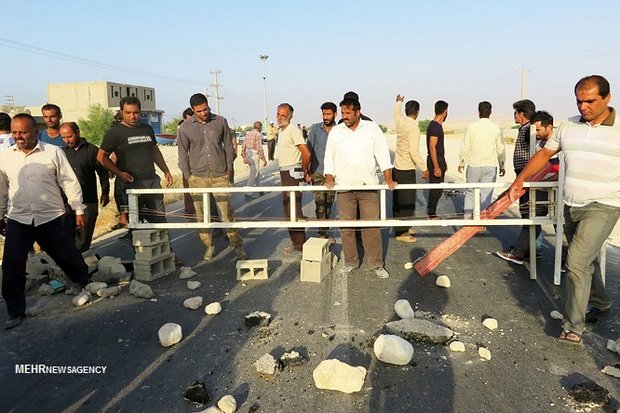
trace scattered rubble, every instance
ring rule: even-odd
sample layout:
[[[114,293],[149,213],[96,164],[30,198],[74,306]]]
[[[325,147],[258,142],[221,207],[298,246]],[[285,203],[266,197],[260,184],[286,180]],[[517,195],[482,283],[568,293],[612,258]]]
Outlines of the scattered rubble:
[[[193,271],[191,267],[184,266],[180,268],[180,273],[179,278],[182,279],[187,279],[192,277],[197,274],[197,273]]]
[[[589,382],[580,383],[573,386],[569,391],[570,396],[579,403],[597,406],[604,406],[608,404],[609,400],[609,392],[605,389],[592,381],[587,381]]]
[[[155,293],[150,286],[137,280],[132,280],[129,287],[129,293],[134,296],[139,298],[150,299],[154,297]]]
[[[227,413],[234,413],[237,409],[237,403],[233,395],[225,395],[218,401],[217,406],[222,412]]]
[[[478,348],[478,353],[481,358],[487,360],[491,360],[491,354],[490,350],[485,347],[482,347],[482,346]]]
[[[190,290],[195,290],[201,287],[201,283],[200,281],[196,281],[188,280],[187,283],[187,288]]]
[[[273,378],[280,371],[281,367],[280,363],[271,355],[271,354],[267,353],[262,356],[253,364],[258,372],[259,373],[267,378]]]
[[[494,330],[498,328],[498,324],[497,320],[491,317],[486,317],[482,322],[483,325],[490,330]]]
[[[441,276],[438,276],[435,282],[437,286],[444,288],[449,288],[451,287],[451,283],[449,278],[448,277],[444,275],[439,275]]]
[[[201,307],[203,303],[203,298],[200,296],[195,296],[197,297],[192,297],[185,300],[184,299],[183,306],[186,308],[193,310],[195,310]]]
[[[412,359],[414,352],[413,346],[406,340],[396,335],[388,335],[382,334],[375,340],[373,348],[376,358],[383,362],[398,365],[407,365]]]
[[[97,291],[97,295],[102,298],[113,297],[117,295],[121,292],[121,287],[117,286],[111,286],[113,287],[109,287],[101,289]]]
[[[427,320],[417,319],[404,319],[402,320],[390,322],[385,325],[386,329],[389,333],[398,335],[407,340],[416,340],[441,344],[445,343],[453,337],[454,332],[450,329]]]
[[[109,287],[106,283],[100,282],[91,282],[83,288],[91,294],[97,294],[99,290]]]
[[[245,316],[245,324],[247,327],[260,326],[268,326],[271,320],[271,316],[269,313],[262,311],[255,311]]]
[[[620,364],[617,364],[613,366],[608,365],[603,367],[601,370],[602,373],[618,378],[620,378]]]
[[[89,302],[91,298],[91,294],[88,291],[84,290],[83,291],[72,299],[72,302],[74,306],[79,307],[84,305]]]
[[[452,341],[449,345],[449,349],[454,352],[464,352],[465,350],[465,346],[463,342],[456,340],[457,341]]]
[[[209,304],[205,307],[205,313],[209,315],[214,315],[219,314],[222,310],[221,304],[218,302],[214,302]]]
[[[395,302],[394,309],[397,315],[402,319],[406,319],[415,318],[415,313],[408,300],[404,299],[400,299]]]
[[[168,347],[180,342],[183,336],[181,326],[175,323],[166,323],[158,330],[158,335],[160,342],[163,347]]]
[[[210,399],[204,382],[200,381],[196,381],[188,386],[185,391],[184,396],[185,400],[193,403],[199,406],[206,404]]]
[[[294,350],[286,352],[280,356],[280,362],[283,368],[296,366],[301,365],[306,363],[307,361],[304,356]]]
[[[313,378],[316,387],[320,389],[334,390],[349,393],[357,392],[362,389],[367,371],[363,366],[351,366],[336,359],[329,359],[321,362],[313,372]]]
[[[561,320],[563,319],[563,315],[558,311],[556,310],[554,310],[550,312],[550,317],[553,319],[557,320]]]

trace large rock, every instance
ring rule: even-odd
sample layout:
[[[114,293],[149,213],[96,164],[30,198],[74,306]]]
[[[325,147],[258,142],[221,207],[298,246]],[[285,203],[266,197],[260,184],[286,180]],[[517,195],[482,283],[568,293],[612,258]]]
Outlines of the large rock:
[[[116,274],[121,274],[126,272],[126,268],[121,264],[121,258],[117,257],[105,256],[98,261],[98,271],[100,276],[106,276]]]
[[[482,323],[485,327],[491,330],[494,330],[498,328],[498,323],[496,319],[489,317],[488,317],[484,319]]]
[[[237,409],[237,403],[235,398],[231,395],[225,395],[218,401],[217,405],[219,409],[221,409],[222,412],[227,413],[234,413]]]
[[[171,346],[181,341],[182,337],[182,330],[181,326],[175,323],[166,323],[159,329],[158,334],[159,339],[162,346],[167,347]]]
[[[266,377],[273,377],[280,371],[281,367],[280,363],[270,354],[268,353],[260,357],[254,364],[255,368],[256,368],[257,372]]]
[[[407,365],[412,359],[414,352],[413,346],[406,340],[396,335],[385,335],[381,334],[375,341],[373,348],[377,359],[385,363],[400,365]]]
[[[395,302],[394,309],[397,315],[402,319],[415,318],[415,313],[408,300],[404,299],[400,299]]]
[[[135,297],[149,299],[155,296],[154,292],[150,286],[137,280],[132,280],[129,287],[129,293]]]
[[[186,285],[189,290],[194,290],[201,287],[201,283],[200,281],[196,281],[188,280]]]
[[[101,289],[97,290],[97,295],[104,298],[111,297],[118,295],[121,291],[121,287],[119,286],[113,286]]]
[[[449,345],[449,349],[454,352],[464,352],[465,350],[465,346],[463,342],[456,340],[454,341],[452,341]]]
[[[444,275],[441,275],[437,277],[436,281],[436,285],[443,288],[449,288],[451,287],[451,283],[450,278]]]
[[[455,333],[450,329],[427,320],[417,319],[405,319],[386,323],[386,328],[387,332],[397,335],[407,340],[414,340],[423,341],[431,343],[438,343],[443,344],[450,340]]]
[[[214,302],[209,304],[205,307],[205,313],[209,315],[214,315],[219,314],[222,310],[221,304],[218,302]]]
[[[313,372],[313,378],[316,387],[320,389],[334,390],[346,393],[351,393],[361,391],[367,371],[363,366],[351,366],[336,359],[329,359],[321,362]]]
[[[185,279],[190,278],[197,274],[197,273],[193,271],[191,267],[188,267],[184,266],[180,268],[180,273],[179,278],[181,279]]]
[[[200,296],[195,296],[197,297],[193,297],[186,299],[183,303],[184,307],[189,308],[187,309],[195,310],[201,307],[203,303],[203,298]]]

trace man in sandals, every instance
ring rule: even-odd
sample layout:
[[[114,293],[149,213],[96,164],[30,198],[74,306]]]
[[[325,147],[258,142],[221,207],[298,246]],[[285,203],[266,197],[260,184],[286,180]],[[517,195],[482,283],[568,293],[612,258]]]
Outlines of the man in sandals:
[[[563,186],[563,196],[565,204],[565,233],[569,244],[567,264],[567,288],[563,329],[559,339],[580,344],[588,315],[609,311],[612,303],[605,289],[599,269],[595,262],[601,247],[612,231],[620,216],[620,170],[617,166],[620,161],[620,122],[614,109],[608,105],[611,99],[609,82],[603,76],[593,75],[579,79],[574,89],[579,116],[572,117],[560,124],[556,133],[536,155],[529,161],[508,190],[508,194],[512,202],[516,200],[525,180],[544,166],[552,156],[560,151],[565,160],[566,176]]]

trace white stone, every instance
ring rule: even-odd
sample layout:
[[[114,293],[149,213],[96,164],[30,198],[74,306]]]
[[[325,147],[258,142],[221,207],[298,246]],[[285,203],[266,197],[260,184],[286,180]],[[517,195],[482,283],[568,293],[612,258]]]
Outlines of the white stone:
[[[402,319],[415,318],[415,313],[408,300],[404,299],[400,299],[395,302],[394,309],[397,315]]]
[[[618,378],[620,378],[620,369],[616,367],[607,365],[608,366],[604,366],[604,367],[601,371],[605,374]]]
[[[184,307],[189,308],[187,309],[195,310],[201,307],[203,303],[203,298],[200,296],[195,296],[197,297],[193,297],[186,299],[183,303]]]
[[[465,350],[465,346],[463,342],[459,341],[454,341],[450,343],[449,348],[451,351],[456,352],[464,352]]]
[[[205,307],[205,313],[209,315],[214,315],[219,314],[222,310],[221,304],[218,302],[212,302]]]
[[[616,349],[616,341],[609,339],[607,342],[606,349],[613,352],[617,352]]]
[[[201,287],[201,283],[200,281],[196,281],[188,280],[187,283],[187,288],[190,290],[195,290]]]
[[[74,306],[79,307],[84,305],[89,302],[91,298],[91,294],[87,291],[84,290],[79,294],[72,299],[72,302]]]
[[[84,287],[85,290],[92,294],[97,294],[98,291],[102,289],[106,288],[109,286],[105,283],[101,282],[91,282]]]
[[[97,290],[97,295],[100,297],[104,297],[104,298],[108,297],[112,297],[118,295],[121,291],[121,287],[117,286],[111,286],[113,287],[109,287]]]
[[[224,395],[218,402],[217,406],[225,413],[232,413],[236,411],[237,409],[237,403],[233,395]]]
[[[478,351],[479,355],[482,359],[489,360],[491,360],[491,351],[484,347],[479,347]]]
[[[180,274],[179,278],[181,279],[185,279],[193,277],[195,274],[196,276],[196,272],[193,271],[191,267],[187,267],[185,266],[180,268]]]
[[[257,360],[254,365],[258,373],[262,374],[266,376],[273,376],[277,374],[280,368],[279,362],[270,354],[266,353]]]
[[[183,335],[181,326],[175,323],[166,323],[159,329],[158,334],[159,340],[162,346],[167,347],[171,346],[181,341]]]
[[[558,311],[556,310],[554,310],[550,312],[550,317],[553,319],[557,320],[561,320],[563,319],[563,315]]]
[[[413,268],[413,264],[412,262],[408,262],[404,264],[404,268],[408,270],[412,269]]]
[[[363,366],[351,366],[336,359],[329,359],[321,362],[313,372],[313,378],[316,387],[320,389],[334,390],[349,393],[357,392],[362,389],[367,371]]]
[[[110,275],[115,273],[114,271],[118,270],[120,265],[122,268],[121,273],[125,272],[124,266],[122,266],[120,257],[104,256],[99,260],[97,264],[98,268],[98,272],[103,276]]]
[[[451,287],[451,283],[449,278],[448,277],[444,275],[441,275],[437,277],[436,282],[435,282],[437,286],[444,288],[449,288]]]
[[[407,365],[412,359],[414,352],[413,346],[407,341],[396,335],[386,335],[382,334],[375,340],[373,348],[376,358],[383,362],[398,365]]]
[[[150,286],[137,280],[132,280],[129,287],[129,293],[135,297],[149,299],[154,298],[155,294]]]
[[[491,330],[494,330],[498,328],[498,323],[496,319],[489,317],[487,318],[485,318],[482,323],[485,327]]]

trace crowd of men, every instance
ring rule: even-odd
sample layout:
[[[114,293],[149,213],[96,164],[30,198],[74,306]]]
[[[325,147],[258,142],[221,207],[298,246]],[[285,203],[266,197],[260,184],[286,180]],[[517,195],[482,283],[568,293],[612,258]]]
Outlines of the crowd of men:
[[[89,278],[81,253],[89,249],[99,206],[109,204],[108,172],[116,176],[114,194],[123,224],[127,224],[127,188],[161,188],[155,165],[163,172],[168,187],[174,181],[156,142],[152,127],[140,123],[140,101],[134,97],[121,98],[119,121],[106,132],[100,149],[83,139],[75,122],[61,123],[61,108],[49,103],[41,109],[47,129],[40,131],[32,115],[0,116],[0,193],[0,230],[6,234],[2,290],[9,316],[4,328],[13,328],[21,323],[25,314],[25,262],[35,240],[75,283],[83,287]],[[386,140],[380,126],[362,113],[358,94],[348,91],[338,105],[327,101],[320,106],[322,120],[305,131],[291,122],[295,111],[290,103],[280,103],[276,113],[277,126],[267,125],[267,156],[262,149],[262,122],[255,122],[241,146],[240,154],[250,170],[248,186],[259,186],[260,167],[277,158],[282,187],[308,183],[328,188],[314,193],[316,219],[331,219],[333,205],[337,199],[337,217],[344,221],[379,219],[380,207],[378,190],[343,190],[338,187],[376,185],[382,180],[393,193],[393,217],[406,220],[415,218],[416,190],[398,189],[398,184],[416,183],[417,174],[431,183],[443,183],[447,169],[443,125],[448,115],[448,103],[439,99],[434,105],[434,117],[426,130],[426,160],[420,152],[419,102],[397,95],[393,111],[397,135],[393,165]],[[563,185],[568,246],[566,257],[567,282],[566,313],[561,340],[580,343],[587,318],[609,311],[611,303],[593,260],[620,217],[620,173],[616,166],[620,152],[620,126],[616,122],[614,109],[608,105],[611,95],[608,81],[596,74],[579,80],[574,89],[579,115],[562,122],[554,134],[552,115],[536,110],[533,102],[526,99],[514,102],[514,118],[519,128],[512,165],[518,177],[507,192],[512,201],[519,199],[521,217],[529,218],[529,195],[518,196],[525,181],[561,152],[567,163]],[[179,166],[186,188],[228,188],[233,183],[236,142],[225,118],[211,112],[206,95],[192,95],[177,134]],[[458,171],[466,174],[466,182],[493,182],[505,173],[505,146],[501,128],[490,120],[493,105],[485,100],[478,105],[479,120],[467,126],[460,153]],[[356,235],[360,233],[366,267],[380,278],[390,277],[384,266],[381,229],[377,227],[341,228],[343,259],[339,272],[345,275],[360,267]],[[166,221],[162,194],[139,197],[139,218],[153,223]],[[497,256],[520,265],[529,253],[525,226],[515,245]],[[230,193],[218,192],[212,197],[222,222],[235,221]],[[473,191],[466,191],[464,217],[471,217],[476,201],[483,210],[491,204],[493,189],[482,189],[478,200],[473,200]],[[247,258],[239,229],[229,228],[225,232],[239,260]],[[428,190],[427,219],[440,219],[437,209],[443,189]],[[306,238],[305,229],[289,228],[291,243],[285,253],[301,251]],[[210,262],[217,253],[210,229],[199,232],[206,248],[203,259]],[[415,243],[414,231],[405,226],[395,228],[395,240]],[[196,218],[201,221],[204,213],[202,193],[191,198]],[[283,216],[290,220],[290,198],[287,192],[282,194]],[[301,192],[296,192],[296,220],[307,220],[302,211]],[[530,127],[536,127],[536,154],[530,153]],[[326,227],[320,227],[317,234],[333,243]],[[97,175],[101,186],[101,198],[97,193]],[[541,209],[536,214],[545,215],[548,211]],[[251,192],[247,199],[261,195]],[[336,122],[339,107],[341,120]]]

